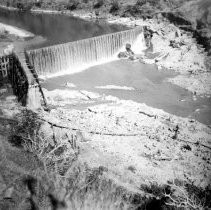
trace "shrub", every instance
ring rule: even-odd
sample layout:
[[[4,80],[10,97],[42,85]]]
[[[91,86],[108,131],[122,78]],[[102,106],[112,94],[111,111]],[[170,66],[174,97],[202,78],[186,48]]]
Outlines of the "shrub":
[[[104,0],[98,0],[97,3],[94,4],[94,8],[99,8],[103,6],[104,2]]]
[[[135,5],[136,7],[149,6],[153,7],[154,9],[158,8],[156,9],[162,9],[163,7],[163,9],[167,7],[166,3],[160,0],[137,0],[137,1]]]
[[[25,9],[24,8],[24,4],[20,2],[17,3],[17,8],[21,10]]]
[[[69,0],[68,5],[67,3],[66,9],[70,10],[71,11],[77,9],[77,8],[79,4],[80,3],[76,0]]]
[[[35,132],[36,131],[40,129],[41,123],[38,119],[37,114],[30,110],[24,109],[26,110],[22,110],[22,112],[16,117],[19,119],[18,123],[15,128],[15,132],[20,135],[29,136],[27,135],[34,136]]]
[[[139,6],[143,6],[146,2],[146,0],[137,0],[136,4],[134,5]]]
[[[36,1],[34,4],[36,7],[41,8],[41,7],[43,3],[41,0],[40,1]]]
[[[119,10],[120,8],[120,6],[118,0],[113,0],[111,4],[110,13],[113,13]]]
[[[146,18],[152,18],[153,15],[155,10],[154,10],[152,6],[148,4],[143,4],[142,6],[134,5],[128,5],[126,9],[125,14],[128,16],[141,17],[145,19]]]
[[[160,0],[147,0],[149,4],[153,5],[151,6],[155,6],[159,4],[160,4]]]
[[[20,136],[16,135],[11,135],[13,136],[10,136],[8,140],[11,144],[11,145],[15,147],[22,148],[23,146],[24,141]]]
[[[33,3],[32,2],[20,1],[19,1],[16,3],[16,7],[20,10],[26,11],[30,11],[33,6]]]

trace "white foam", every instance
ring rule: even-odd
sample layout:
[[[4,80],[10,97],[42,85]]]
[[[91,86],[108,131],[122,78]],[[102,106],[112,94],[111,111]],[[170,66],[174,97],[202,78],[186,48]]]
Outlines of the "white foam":
[[[82,40],[39,49],[35,50],[29,51],[29,56],[33,63],[38,74],[44,76],[47,78],[77,73],[86,69],[93,66],[99,65],[113,61],[118,59],[118,53],[125,49],[126,42],[132,44],[132,50],[137,54],[141,53],[145,48],[144,46],[143,33],[141,28],[134,29],[105,35]]]
[[[124,90],[131,90],[129,91],[134,90],[136,90],[132,87],[122,86],[111,85],[107,85],[105,86],[97,86],[94,88],[101,89],[109,89]]]
[[[43,80],[50,78],[57,77],[65,75],[69,75],[73,74],[78,73],[87,69],[91,67],[104,64],[110,62],[117,60],[118,60],[118,58],[116,54],[115,56],[114,56],[109,59],[103,59],[97,62],[95,62],[87,64],[82,64],[77,66],[77,67],[65,69],[59,72],[46,75],[39,75],[40,80],[41,79],[45,79]]]
[[[66,87],[71,88],[76,88],[76,85],[72,83],[67,82],[63,85]]]

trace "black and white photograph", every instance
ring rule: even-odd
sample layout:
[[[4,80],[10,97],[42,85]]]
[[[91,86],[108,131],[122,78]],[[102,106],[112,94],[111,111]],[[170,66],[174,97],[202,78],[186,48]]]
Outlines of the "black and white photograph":
[[[211,210],[211,0],[0,0],[0,210]]]

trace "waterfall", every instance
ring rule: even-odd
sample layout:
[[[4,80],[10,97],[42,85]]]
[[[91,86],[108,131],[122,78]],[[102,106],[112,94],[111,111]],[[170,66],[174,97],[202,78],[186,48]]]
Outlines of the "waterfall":
[[[77,41],[43,48],[35,50],[27,51],[30,62],[34,65],[35,70],[36,70],[38,75],[48,76],[75,73],[80,71],[88,67],[95,65],[113,60],[120,50],[124,50],[125,44],[129,42],[132,46],[136,43],[135,47],[138,51],[143,50],[143,31],[141,27],[137,27],[137,28],[130,30],[123,31],[115,33],[109,34],[104,35],[82,40]]]

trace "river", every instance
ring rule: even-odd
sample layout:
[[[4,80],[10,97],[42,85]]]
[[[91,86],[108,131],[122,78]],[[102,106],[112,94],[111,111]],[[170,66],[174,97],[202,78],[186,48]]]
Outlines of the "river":
[[[179,116],[193,118],[204,124],[211,125],[211,99],[209,98],[196,97],[190,92],[176,85],[170,83],[166,80],[177,75],[171,70],[164,70],[158,71],[156,65],[143,64],[139,62],[133,62],[125,60],[120,60],[109,63],[92,67],[82,72],[70,75],[66,75],[49,79],[48,79],[41,85],[49,91],[57,89],[84,90],[97,93],[114,96],[124,100],[131,100],[140,103],[144,103],[149,106],[156,108],[162,109],[167,112]],[[76,87],[64,87],[66,83],[74,84]],[[128,87],[132,90],[117,89],[114,87]],[[72,108],[77,108],[77,106],[73,106]],[[90,107],[90,104],[86,105]]]

